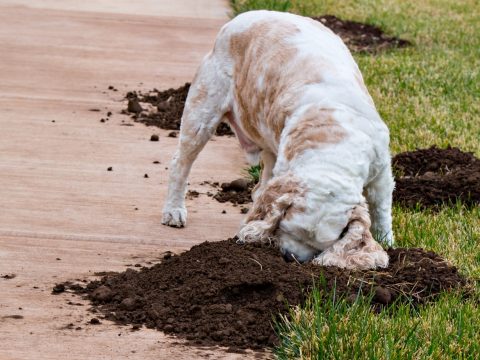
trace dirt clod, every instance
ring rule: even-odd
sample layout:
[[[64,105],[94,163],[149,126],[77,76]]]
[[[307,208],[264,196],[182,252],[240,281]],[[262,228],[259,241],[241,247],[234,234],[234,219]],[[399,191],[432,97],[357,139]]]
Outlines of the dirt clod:
[[[128,100],[128,104],[127,109],[128,112],[138,114],[142,112],[143,110],[142,106],[139,103],[137,99],[136,99],[133,98]]]
[[[52,292],[52,294],[59,294],[65,292],[66,288],[64,283],[63,285],[61,282],[61,284],[57,284],[53,287]]]
[[[372,307],[379,310],[382,306],[396,306],[397,302],[407,301],[416,305],[435,300],[440,292],[460,288],[466,284],[466,280],[458,274],[457,269],[435,254],[421,249],[389,249],[390,264],[388,268],[377,271],[354,272],[336,268],[285,262],[277,248],[269,245],[254,244],[238,245],[234,238],[223,241],[202,243],[179,255],[168,252],[164,254],[162,262],[149,268],[144,267],[138,271],[128,269],[122,273],[104,276],[101,280],[88,283],[84,289],[75,291],[85,295],[105,318],[126,325],[143,325],[183,337],[196,344],[207,345],[221,345],[240,348],[259,348],[272,346],[276,340],[271,324],[272,316],[287,311],[286,304],[294,305],[303,303],[313,284],[325,284],[325,293],[336,287],[336,294],[355,299],[356,294],[369,294],[373,290]],[[102,286],[112,290],[112,296],[100,301],[94,292]]]
[[[19,320],[20,319],[24,319],[24,316],[20,315],[16,315],[16,314],[14,315],[10,315],[2,316],[3,319],[15,319]]]
[[[2,278],[8,280],[12,279],[16,277],[16,274],[13,273],[9,274],[1,275],[0,278]]]
[[[92,292],[91,296],[96,300],[101,302],[108,301],[112,298],[113,294],[113,293],[109,287],[105,286],[100,286]]]
[[[233,181],[229,183],[222,183],[221,187],[223,191],[235,191],[239,192],[244,191],[248,189],[252,182],[250,179],[242,178]]]
[[[188,190],[186,194],[186,198],[190,199],[191,201],[191,199],[198,198],[200,194],[198,191],[194,190]]]
[[[252,201],[251,196],[251,192],[255,184],[251,180],[247,179],[238,179],[228,183],[221,183],[221,189],[212,197],[222,203],[226,202],[230,202],[235,205],[240,204],[244,204],[248,203]]]

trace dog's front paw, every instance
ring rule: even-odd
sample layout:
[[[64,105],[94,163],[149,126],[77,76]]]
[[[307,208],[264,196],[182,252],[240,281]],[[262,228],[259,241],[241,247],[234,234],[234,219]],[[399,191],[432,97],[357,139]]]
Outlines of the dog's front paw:
[[[165,208],[163,211],[162,224],[169,226],[174,227],[180,228],[185,226],[186,224],[187,214],[187,210],[184,208]]]
[[[324,266],[332,266],[355,270],[365,270],[388,267],[389,261],[388,255],[379,245],[377,250],[367,253],[359,251],[359,252],[348,254],[345,253],[341,254],[337,254],[329,249],[326,250],[314,258],[311,262],[315,265]]]

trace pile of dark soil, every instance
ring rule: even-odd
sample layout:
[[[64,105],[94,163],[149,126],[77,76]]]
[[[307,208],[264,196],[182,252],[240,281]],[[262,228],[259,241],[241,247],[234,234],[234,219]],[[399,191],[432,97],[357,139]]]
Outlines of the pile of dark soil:
[[[326,296],[335,286],[336,292],[353,301],[357,294],[374,292],[371,305],[378,310],[387,305],[393,306],[403,299],[417,305],[434,300],[440,292],[463,287],[467,281],[455,269],[436,254],[419,249],[389,249],[390,267],[381,271],[353,272],[332,267],[318,267],[310,264],[286,263],[277,249],[269,245],[253,244],[237,245],[234,238],[220,242],[205,242],[180,255],[166,254],[162,263],[137,271],[130,269],[118,274],[108,274],[100,280],[88,283],[86,287],[74,285],[73,291],[84,295],[93,302],[94,311],[103,313],[106,318],[121,324],[130,324],[135,329],[142,325],[182,337],[194,343],[204,345],[220,345],[236,348],[261,348],[275,345],[276,339],[272,325],[272,319],[279,314],[287,312],[287,304],[292,305],[302,304],[314,283],[323,285]]]
[[[164,91],[160,91],[155,89],[146,93],[132,91],[125,94],[128,101],[127,109],[122,112],[130,115],[134,121],[143,123],[149,126],[154,126],[168,130],[179,130],[184,107],[190,86],[190,83],[186,83],[185,85],[176,89],[171,88]],[[217,127],[216,135],[234,135],[227,123],[222,123]],[[150,104],[149,109],[144,108],[146,104]]]
[[[480,202],[480,160],[471,153],[463,152],[459,149],[450,147],[442,150],[434,146],[430,148],[401,153],[395,156],[392,160],[393,169],[396,174],[396,186],[393,197],[394,201],[408,207],[414,207],[419,206],[423,208],[436,208],[443,204],[451,204],[459,201],[467,206],[478,206]]]
[[[356,52],[363,52],[374,53],[389,48],[396,48],[405,47],[411,45],[409,41],[385,35],[381,29],[372,25],[346,20],[342,20],[333,15],[323,15],[312,19],[319,21],[323,24],[328,27],[341,38],[350,50]]]
[[[442,150],[433,145],[431,148],[401,153],[392,158],[392,165],[396,184],[393,196],[393,201],[407,208],[428,208],[437,209],[443,204],[451,205],[458,201],[468,207],[480,205],[480,160],[471,153],[462,151],[458,148],[450,147]],[[252,201],[250,195],[253,184],[248,188],[242,191],[232,191],[223,185],[213,197],[221,202],[229,201],[235,204],[239,203],[244,204]]]

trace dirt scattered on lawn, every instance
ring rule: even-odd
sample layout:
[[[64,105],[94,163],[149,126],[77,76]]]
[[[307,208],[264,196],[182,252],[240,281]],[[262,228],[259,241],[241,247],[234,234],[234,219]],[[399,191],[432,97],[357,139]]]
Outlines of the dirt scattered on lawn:
[[[471,153],[462,151],[458,148],[452,147],[443,149],[433,146],[427,149],[421,149],[414,151],[401,153],[393,157],[392,164],[396,184],[393,196],[394,202],[409,208],[426,208],[437,209],[443,204],[451,205],[458,201],[468,207],[480,205],[480,160]],[[253,182],[247,189],[240,191],[232,191],[226,182],[213,197],[222,203],[228,201],[234,204],[243,204],[252,202],[250,192],[254,185]]]
[[[418,305],[435,299],[440,292],[462,287],[467,283],[456,269],[434,253],[418,249],[389,249],[390,267],[381,271],[354,272],[332,267],[319,267],[309,264],[288,263],[284,261],[278,249],[269,245],[254,244],[238,245],[233,238],[225,241],[202,243],[179,255],[166,253],[162,262],[149,268],[145,267],[137,271],[128,268],[124,273],[106,275],[101,280],[88,283],[84,288],[75,287],[75,293],[83,295],[92,302],[94,310],[103,314],[106,318],[120,324],[153,328],[184,338],[197,345],[220,345],[235,348],[250,348],[257,349],[273,346],[277,340],[272,327],[272,317],[287,311],[287,304],[294,305],[303,303],[313,284],[325,283],[325,291],[330,291],[335,286],[337,293],[353,301],[357,294],[374,292],[372,304],[374,310],[404,300]]]
[[[323,15],[312,19],[319,21],[323,24],[331,29],[335,33],[340,36],[346,45],[351,51],[358,52],[363,52],[374,53],[389,48],[399,48],[412,45],[409,41],[386,35],[381,29],[375,26],[358,22],[346,20],[342,20],[333,15]]]
[[[164,91],[160,91],[156,89],[143,93],[139,91],[131,91],[126,94],[126,99],[128,100],[127,109],[123,110],[123,114],[130,114],[134,121],[143,123],[149,126],[154,126],[168,130],[179,130],[184,107],[190,86],[190,83],[185,83],[185,85],[175,89],[171,88]],[[221,123],[216,130],[216,135],[222,136],[225,135],[234,135],[227,123]]]
[[[432,146],[431,148],[401,153],[392,158],[392,164],[396,178],[396,187],[393,195],[394,201],[406,207],[437,208],[443,204],[451,204],[459,201],[467,206],[478,206],[480,202],[480,160],[471,153],[462,151],[458,148],[450,147],[443,149]]]

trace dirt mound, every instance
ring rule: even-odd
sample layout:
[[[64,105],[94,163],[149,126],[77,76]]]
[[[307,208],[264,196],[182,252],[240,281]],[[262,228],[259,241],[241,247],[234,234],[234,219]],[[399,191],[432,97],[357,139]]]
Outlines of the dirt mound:
[[[171,88],[164,91],[160,91],[156,89],[145,93],[134,91],[129,92],[125,95],[128,102],[127,108],[122,112],[126,114],[132,114],[131,116],[134,121],[143,123],[149,126],[154,126],[168,130],[179,130],[184,107],[190,86],[190,83],[186,83],[185,85],[176,89]],[[222,123],[217,127],[216,135],[234,135],[227,123]]]
[[[392,164],[396,177],[396,185],[393,197],[394,201],[408,207],[426,207],[435,208],[444,203],[449,204],[460,201],[467,206],[478,206],[480,202],[480,160],[471,153],[463,152],[459,149],[450,147],[442,150],[434,146],[430,148],[401,153],[392,158]]]
[[[385,35],[381,29],[372,25],[346,20],[342,20],[333,15],[323,15],[312,19],[319,21],[323,24],[331,29],[335,33],[342,38],[344,42],[351,51],[374,53],[389,48],[396,48],[405,47],[411,45],[409,41]]]
[[[352,299],[363,289],[363,293],[373,291],[372,305],[377,308],[403,299],[418,304],[433,300],[442,291],[464,286],[466,282],[458,273],[456,268],[449,265],[436,254],[419,249],[389,249],[390,267],[381,271],[353,272],[331,267],[317,267],[310,264],[286,263],[281,256],[279,250],[269,245],[252,244],[238,245],[233,238],[219,242],[205,242],[180,255],[166,254],[162,263],[137,271],[129,269],[119,274],[108,274],[99,281],[93,281],[84,288],[67,283],[66,288],[85,295],[91,300],[96,310],[104,314],[106,318],[121,324],[133,325],[136,329],[142,325],[180,336],[194,343],[205,345],[220,345],[239,348],[259,348],[271,346],[277,341],[272,327],[272,317],[287,311],[287,304],[294,305],[303,303],[313,283],[325,285],[325,291],[329,291],[335,286],[337,293]]]

